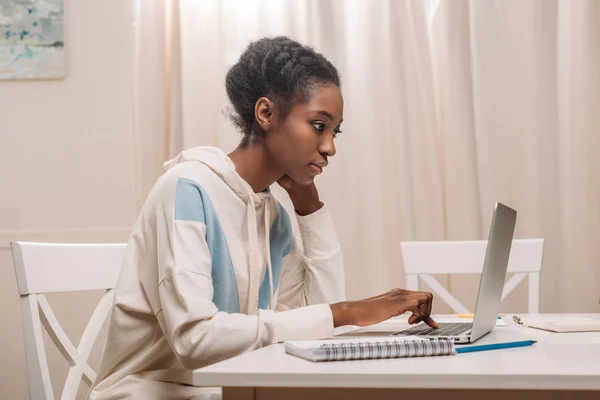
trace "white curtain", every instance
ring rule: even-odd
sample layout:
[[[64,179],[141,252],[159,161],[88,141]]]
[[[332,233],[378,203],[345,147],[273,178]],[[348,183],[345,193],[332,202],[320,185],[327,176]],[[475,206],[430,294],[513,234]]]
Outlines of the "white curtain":
[[[199,145],[215,145],[231,151],[240,138],[223,113],[227,106],[224,75],[250,41],[265,36],[285,34],[322,51],[341,71],[345,101],[344,131],[337,140],[338,154],[317,184],[323,198],[330,206],[344,252],[349,298],[361,298],[404,284],[399,241],[405,240],[481,239],[487,235],[493,203],[503,201],[519,210],[517,237],[544,237],[547,241],[542,277],[541,311],[597,311],[600,288],[600,256],[595,241],[600,239],[600,173],[595,161],[600,152],[600,65],[599,60],[600,4],[592,0],[429,1],[309,0],[283,1],[219,0],[160,0],[139,2],[137,16],[135,93],[138,193],[141,202],[160,173],[160,162],[184,148]],[[454,277],[441,280],[465,305],[473,306],[477,278]],[[511,311],[523,311],[526,306],[525,286],[506,299]],[[435,311],[448,311],[439,301]]]
[[[432,23],[432,44],[437,78],[438,117],[441,141],[447,237],[461,239],[484,235],[489,225],[491,204],[501,199],[519,210],[516,237],[544,237],[546,242],[541,281],[541,311],[598,311],[600,292],[600,164],[600,2],[592,0],[523,0],[473,1],[442,1]],[[451,278],[452,293],[472,298],[477,283],[463,278]],[[525,299],[526,287],[520,287],[511,300],[516,309],[518,299]]]

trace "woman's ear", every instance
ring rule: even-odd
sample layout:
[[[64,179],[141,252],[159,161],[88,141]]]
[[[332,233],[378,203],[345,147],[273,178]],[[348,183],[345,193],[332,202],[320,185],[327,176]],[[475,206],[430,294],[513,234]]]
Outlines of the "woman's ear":
[[[265,97],[260,97],[257,101],[255,105],[255,117],[256,121],[265,133],[271,129],[274,112],[274,105],[269,99]]]

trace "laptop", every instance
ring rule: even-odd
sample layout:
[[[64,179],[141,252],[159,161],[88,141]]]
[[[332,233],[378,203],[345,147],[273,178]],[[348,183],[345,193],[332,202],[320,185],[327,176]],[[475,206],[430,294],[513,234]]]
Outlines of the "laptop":
[[[451,339],[457,344],[465,344],[474,342],[494,329],[500,309],[501,300],[516,221],[517,211],[500,203],[496,203],[493,215],[479,288],[474,316],[472,323],[440,323],[439,329],[434,329],[423,323],[411,328],[392,334],[402,336],[415,335],[420,337],[433,339],[444,338]]]

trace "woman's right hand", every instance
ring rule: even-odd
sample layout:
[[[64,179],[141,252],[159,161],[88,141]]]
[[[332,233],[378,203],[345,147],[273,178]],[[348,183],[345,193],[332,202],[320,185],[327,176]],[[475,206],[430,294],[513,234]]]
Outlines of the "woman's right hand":
[[[395,288],[386,293],[370,298],[358,301],[350,301],[333,304],[330,305],[333,315],[334,327],[346,325],[367,326],[381,322],[393,317],[398,316],[410,311],[413,314],[409,317],[408,324],[415,324],[420,322],[424,322],[433,328],[439,328],[438,324],[430,316],[432,307],[433,295],[427,292],[403,290],[405,289]]]

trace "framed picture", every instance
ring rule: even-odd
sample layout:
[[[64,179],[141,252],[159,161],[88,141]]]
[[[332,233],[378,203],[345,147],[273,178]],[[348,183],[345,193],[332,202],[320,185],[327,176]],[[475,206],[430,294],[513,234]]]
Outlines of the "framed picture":
[[[64,0],[0,0],[0,80],[39,79],[59,79],[65,77],[64,23]]]

